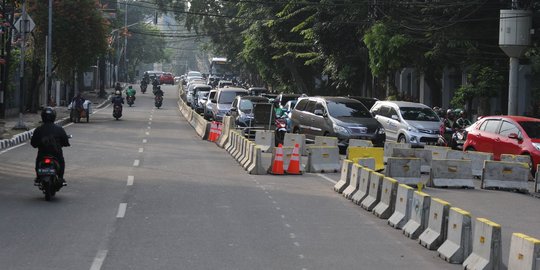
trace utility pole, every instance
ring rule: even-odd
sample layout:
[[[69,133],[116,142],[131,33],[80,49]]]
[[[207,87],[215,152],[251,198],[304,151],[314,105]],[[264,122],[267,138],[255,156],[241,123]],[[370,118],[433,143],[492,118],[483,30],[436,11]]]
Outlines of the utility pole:
[[[128,82],[128,75],[127,56],[127,37],[128,39],[127,26],[128,6],[127,0],[125,0],[125,14],[124,19],[125,25],[125,29],[124,48],[124,66],[125,82]]]
[[[26,34],[28,21],[27,19],[26,6],[26,1],[24,0],[22,2],[21,32],[20,32],[22,36],[21,47],[20,63],[19,78],[19,92],[20,96],[19,117],[19,121],[13,129],[19,129],[28,130],[28,128],[25,124],[23,120],[24,104],[24,79],[25,57]]]
[[[52,32],[52,28],[53,6],[53,1],[49,0],[49,4],[48,9],[49,7],[48,28],[47,42],[46,49],[47,47],[46,56],[47,54],[46,63],[45,89],[46,99],[46,104],[48,101],[48,99],[51,94],[51,89],[52,81],[51,77],[52,69],[52,38],[53,40]]]

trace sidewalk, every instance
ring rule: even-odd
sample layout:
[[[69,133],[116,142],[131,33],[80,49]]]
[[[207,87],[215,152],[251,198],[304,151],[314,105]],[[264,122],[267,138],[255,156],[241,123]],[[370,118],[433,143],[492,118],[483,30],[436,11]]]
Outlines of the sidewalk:
[[[20,134],[28,131],[26,130],[18,130],[12,129],[17,125],[19,121],[19,115],[7,117],[3,120],[5,123],[4,129],[5,129],[3,134],[0,134],[0,140],[5,139],[11,139]],[[112,93],[114,89],[110,88],[105,90],[107,98],[102,98],[98,97],[99,90],[90,91],[86,91],[82,92],[82,96],[86,99],[90,100],[94,109],[97,109],[99,105],[106,105],[106,101],[108,96]],[[27,113],[23,114],[23,121],[29,131],[35,128],[41,124],[41,118],[40,111],[37,113]],[[69,117],[69,111],[66,106],[57,106],[55,108],[57,115],[57,121]]]

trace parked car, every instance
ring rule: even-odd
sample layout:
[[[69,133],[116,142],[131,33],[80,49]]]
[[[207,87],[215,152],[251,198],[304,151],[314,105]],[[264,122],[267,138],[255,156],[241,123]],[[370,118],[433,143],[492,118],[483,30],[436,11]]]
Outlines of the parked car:
[[[205,120],[211,120],[212,118],[212,113],[216,104],[215,98],[217,91],[216,89],[213,89],[209,92],[207,100],[205,104],[203,116]]]
[[[419,103],[400,101],[377,101],[370,110],[374,117],[384,128],[386,132],[386,139],[403,143],[420,144],[436,144],[438,140],[440,127],[442,123],[437,114],[429,107],[423,104]]]
[[[220,88],[225,88],[226,86],[230,87],[233,86],[233,82],[232,81],[224,80],[220,80],[217,85],[218,90]]]
[[[174,85],[174,77],[171,73],[165,72],[167,73],[164,73],[159,76],[159,80],[160,84],[169,84]]]
[[[231,105],[231,107],[227,115],[231,115],[234,120],[237,127],[243,128],[269,128],[272,123],[272,104],[270,103],[268,98],[259,96],[237,96]],[[252,130],[246,129],[244,130],[247,134]],[[260,106],[262,110],[259,109]]]
[[[468,128],[464,149],[468,151],[477,151],[493,153],[495,160],[500,160],[501,154],[527,155],[531,157],[532,164],[529,164],[534,172],[540,161],[540,119],[520,116],[499,116],[485,116]]]
[[[218,121],[222,121],[223,117],[228,113],[234,100],[237,96],[244,95],[248,95],[248,90],[241,88],[230,87],[228,88],[222,88],[218,89],[214,99],[216,104],[212,109],[212,114],[211,116],[213,120]]]
[[[262,87],[252,87],[248,89],[250,95],[255,96],[261,96],[266,93],[268,93],[268,90],[266,88]]]
[[[192,96],[190,97],[189,95],[187,98],[190,102],[192,109],[196,110],[196,109],[198,102],[198,94],[200,91],[204,91],[208,92],[211,90],[211,86],[204,84],[193,84],[191,85],[190,86],[191,90],[188,90],[188,94]]]
[[[385,134],[385,130],[380,123],[376,121],[362,103],[356,100],[344,97],[301,97],[292,111],[291,116],[291,122],[293,133],[302,133],[306,135],[306,139],[310,140],[314,140],[315,136],[332,136],[338,138],[338,146],[347,148],[349,139],[362,139],[371,140],[375,146],[383,146],[386,138]]]
[[[189,71],[186,76],[185,79],[184,84],[186,84],[190,82],[191,80],[195,79],[204,80],[202,73],[201,73],[197,71]]]
[[[378,99],[369,97],[355,96],[348,96],[351,98],[355,99],[359,101],[369,110],[371,109],[374,104],[378,101]]]
[[[158,83],[159,81],[159,77],[165,72],[161,71],[147,71],[144,73],[148,74],[150,81],[150,83],[154,81],[152,80],[158,79]]]
[[[206,103],[208,100],[208,98],[210,91],[206,90],[201,90],[197,92],[196,103],[195,101],[195,106],[194,110],[198,113],[203,113],[205,109]]]

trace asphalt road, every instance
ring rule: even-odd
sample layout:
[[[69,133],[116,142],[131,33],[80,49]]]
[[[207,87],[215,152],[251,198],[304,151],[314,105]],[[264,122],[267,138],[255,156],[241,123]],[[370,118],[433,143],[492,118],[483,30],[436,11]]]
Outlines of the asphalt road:
[[[124,115],[119,121],[113,120],[110,106],[97,111],[88,123],[78,123],[66,127],[67,133],[73,135],[70,148],[65,148],[67,187],[61,190],[52,202],[46,202],[40,191],[32,185],[35,150],[27,144],[0,152],[0,184],[0,269],[85,269],[345,269],[460,269],[460,265],[451,265],[438,258],[435,252],[427,250],[377,218],[333,191],[331,182],[315,174],[296,176],[249,176],[225,151],[214,144],[201,140],[178,112],[176,86],[164,86],[165,96],[163,109],[154,109],[151,93],[139,94],[134,107],[124,107]]]

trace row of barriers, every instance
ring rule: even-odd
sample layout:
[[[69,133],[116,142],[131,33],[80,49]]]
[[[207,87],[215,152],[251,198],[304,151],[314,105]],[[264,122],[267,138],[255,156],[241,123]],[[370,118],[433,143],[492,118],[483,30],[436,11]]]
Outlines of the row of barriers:
[[[428,250],[436,250],[439,257],[450,263],[463,265],[464,269],[502,269],[502,249],[501,226],[484,218],[477,218],[473,220],[469,212],[452,206],[449,202],[436,198],[432,198],[429,194],[415,190],[407,184],[400,184],[398,180],[381,174],[366,166],[361,165],[350,160],[344,160],[342,168],[340,181],[334,186],[334,190],[376,216],[382,219],[387,219],[387,224],[402,231],[404,235],[417,241]],[[540,240],[518,233],[513,233],[510,247],[508,269],[532,270],[540,268]],[[366,159],[373,159],[366,158],[359,161],[365,163]]]

